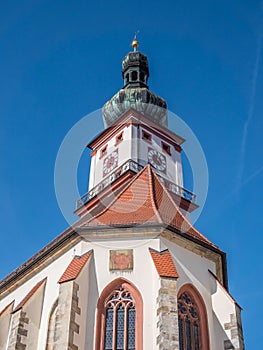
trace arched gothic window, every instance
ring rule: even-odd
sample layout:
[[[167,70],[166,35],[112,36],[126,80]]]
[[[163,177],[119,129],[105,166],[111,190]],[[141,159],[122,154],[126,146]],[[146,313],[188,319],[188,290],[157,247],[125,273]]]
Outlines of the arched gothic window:
[[[178,315],[179,337],[179,350],[209,350],[209,342],[206,312],[204,303],[200,295],[197,291],[193,286],[188,285],[183,288],[179,294],[178,301]]]
[[[106,312],[105,333],[104,348],[105,350],[118,349],[122,349],[135,350],[135,329],[136,311],[134,303],[132,298],[130,294],[127,290],[115,290],[109,299],[106,303]]]
[[[98,302],[96,347],[96,350],[142,350],[142,300],[138,290],[124,279],[117,279],[104,289]]]

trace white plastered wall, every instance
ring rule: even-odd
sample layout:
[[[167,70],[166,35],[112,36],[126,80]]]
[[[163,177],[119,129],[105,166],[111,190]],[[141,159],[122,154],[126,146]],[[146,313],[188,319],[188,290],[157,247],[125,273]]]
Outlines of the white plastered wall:
[[[166,160],[166,169],[167,167],[166,173],[159,171],[160,175],[165,178],[183,188],[183,179],[181,159],[181,154],[174,147],[173,143],[167,137],[161,138],[157,136],[154,132],[152,132],[140,125],[138,132],[138,155],[139,163],[146,164],[148,163],[148,153],[149,147],[156,150],[165,156]],[[142,132],[145,131],[150,134],[152,139],[150,143],[142,138]],[[165,152],[162,147],[162,142],[164,142],[170,146],[171,155]]]
[[[59,284],[57,283],[62,274],[72,259],[74,254],[80,254],[81,244],[79,243],[73,248],[72,248],[63,255],[55,260],[50,264],[23,284],[9,294],[5,297],[1,299],[0,304],[0,311],[13,300],[15,300],[15,308],[27,294],[38,282],[47,277],[47,280],[45,290],[45,296],[42,310],[42,314],[40,324],[40,328],[38,342],[37,346],[34,348],[37,350],[44,350],[46,342],[48,326],[48,322],[51,309],[59,294]]]
[[[103,142],[97,149],[97,153],[92,156],[91,161],[91,167],[89,183],[89,191],[93,188],[112,172],[103,177],[103,169],[104,159],[108,156],[118,147],[118,163],[117,167],[121,166],[124,163],[129,159],[132,159],[131,154],[132,144],[131,140],[132,132],[132,126],[128,124],[118,130],[118,132],[111,137],[107,142]],[[116,136],[122,133],[123,131],[123,141],[116,143]],[[107,144],[107,154],[101,158],[101,151]]]
[[[152,239],[109,240],[104,242],[89,242],[81,241],[62,256],[57,259],[17,289],[1,300],[0,305],[0,311],[15,299],[16,306],[34,286],[38,282],[47,276],[47,280],[40,324],[39,339],[35,350],[45,350],[49,316],[53,305],[59,294],[59,286],[57,282],[73,258],[74,254],[81,255],[93,248],[94,253],[76,281],[80,285],[79,294],[79,305],[82,314],[75,319],[80,326],[80,334],[74,336],[74,341],[82,348],[92,349],[95,341],[96,319],[96,307],[99,296],[105,287],[116,278],[122,277],[133,283],[140,292],[143,300],[143,322],[144,348],[157,349],[156,338],[158,322],[156,308],[156,303],[160,286],[160,280],[149,252],[149,247],[159,251],[168,248],[172,256],[179,275],[177,282],[177,290],[186,283],[191,283],[197,288],[205,303],[207,311],[211,349],[216,350],[222,349],[224,339],[228,339],[229,334],[223,330],[224,323],[229,322],[229,315],[234,312],[234,303],[221,286],[211,282],[211,275],[207,270],[211,270],[215,275],[216,271],[215,263],[173,243],[165,239],[156,237]],[[134,259],[134,269],[129,272],[122,271],[113,272],[109,271],[109,249],[133,249]]]
[[[159,250],[159,240],[150,240],[126,241],[111,242],[107,241],[89,245],[94,249],[94,270],[92,267],[92,263],[90,263],[90,271],[89,280],[92,281],[89,286],[88,306],[87,304],[88,311],[87,316],[90,317],[90,321],[87,320],[86,324],[94,323],[94,331],[86,335],[86,347],[91,346],[91,339],[93,336],[93,347],[95,342],[96,325],[94,321],[96,318],[96,307],[99,296],[107,285],[117,278],[124,278],[131,282],[140,291],[143,301],[143,322],[144,344],[145,349],[149,348],[154,349],[156,345],[157,319],[156,306],[158,278],[149,251],[149,247]],[[117,271],[113,272],[109,271],[109,249],[133,249],[134,259],[134,266],[133,270],[129,272],[125,271]]]
[[[209,333],[210,343],[210,349],[215,350],[222,350],[224,347],[224,340],[230,339],[230,330],[225,331],[224,324],[230,322],[230,314],[236,314],[236,305],[233,299],[228,293],[209,271],[209,270],[216,276],[216,268],[215,263],[188,250],[172,243],[165,239],[162,239],[162,249],[168,248],[172,256],[179,275],[177,287],[179,291],[183,285],[189,283],[195,286],[195,287],[201,295],[205,304],[207,313]]]
[[[58,297],[59,293],[59,284],[57,283],[62,274],[71,261],[74,254],[81,255],[93,248],[94,254],[91,260],[76,281],[80,285],[79,296],[80,307],[82,311],[81,317],[77,316],[77,322],[79,322],[81,331],[86,328],[86,334],[82,333],[74,336],[74,341],[81,346],[85,343],[87,347],[94,343],[95,339],[96,317],[96,307],[99,296],[103,290],[110,282],[119,277],[124,278],[133,283],[140,292],[143,300],[143,310],[144,346],[146,349],[150,341],[152,345],[153,350],[156,342],[157,321],[155,305],[156,305],[158,278],[148,248],[151,247],[159,251],[159,240],[141,240],[129,242],[125,241],[107,242],[94,243],[86,242],[81,242],[53,262],[21,286],[0,301],[0,310],[10,303],[15,298],[15,306],[20,302],[31,289],[43,278],[48,277],[45,290],[45,295],[40,323],[38,338],[38,344],[34,344],[35,350],[45,350],[50,312],[54,303]],[[109,272],[109,249],[134,249],[134,269],[130,272]],[[32,327],[35,327],[36,322],[34,319]],[[153,319],[156,326],[153,327]],[[32,317],[31,311],[28,316]],[[85,310],[87,315],[85,320]]]
[[[215,350],[221,349],[223,344],[224,340],[231,340],[231,329],[225,329],[224,325],[231,322],[231,315],[236,315],[236,304],[232,297],[228,293],[220,283],[215,278],[215,277],[210,274],[210,282],[212,293],[212,303],[214,323],[214,327],[215,337],[220,340],[221,344],[216,344]]]
[[[91,161],[89,185],[89,191],[93,188],[111,173],[103,177],[103,169],[104,159],[109,155],[118,147],[118,167],[125,163],[127,160],[131,159],[144,166],[148,163],[148,147],[155,149],[160,152],[166,157],[167,169],[166,173],[160,172],[160,175],[166,178],[170,181],[182,187],[183,187],[183,179],[181,155],[175,148],[172,141],[165,136],[161,138],[154,133],[143,127],[143,124],[135,125],[128,124],[118,130],[118,132],[113,134],[111,138],[107,142],[103,142],[97,149],[97,153],[92,156]],[[142,139],[142,129],[152,136],[152,140],[150,143]],[[171,155],[167,154],[162,148],[162,142],[164,142],[170,146]],[[123,132],[123,139],[120,143],[116,144],[116,136]],[[101,158],[101,151],[107,144],[107,154]]]
[[[3,313],[0,317],[0,350],[2,350],[6,349],[8,338],[10,324],[11,318],[11,313],[13,309],[13,304],[10,304],[8,308]]]
[[[44,284],[39,287],[39,288],[34,294],[28,301],[23,308],[23,311],[27,312],[26,313],[26,317],[29,318],[30,322],[26,325],[27,332],[28,330],[27,338],[26,343],[27,341],[27,348],[32,350],[37,349],[38,343],[38,338],[40,331],[40,324],[42,316],[42,310],[45,293],[45,286]]]

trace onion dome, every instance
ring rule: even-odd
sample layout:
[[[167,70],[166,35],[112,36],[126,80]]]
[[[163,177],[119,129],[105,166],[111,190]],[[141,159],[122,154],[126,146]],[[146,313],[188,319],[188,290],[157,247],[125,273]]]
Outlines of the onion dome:
[[[147,118],[159,125],[167,128],[168,124],[167,115],[167,106],[166,101],[157,95],[150,91],[147,84],[149,76],[148,60],[147,56],[137,51],[138,46],[138,42],[135,35],[132,44],[134,51],[127,54],[122,61],[122,74],[124,82],[124,86],[107,102],[105,104],[102,111],[104,123],[106,128],[117,122],[120,117],[131,108],[135,110]]]

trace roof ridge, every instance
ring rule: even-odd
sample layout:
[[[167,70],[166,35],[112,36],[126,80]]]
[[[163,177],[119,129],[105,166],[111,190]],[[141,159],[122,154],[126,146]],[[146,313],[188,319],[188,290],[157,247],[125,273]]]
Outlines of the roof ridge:
[[[167,248],[160,251],[157,250],[153,248],[149,247],[149,250],[159,254],[166,254],[164,253],[169,252],[169,249]]]
[[[147,165],[150,177],[149,175],[150,187],[150,191],[151,197],[153,201],[153,209],[156,215],[159,222],[159,223],[163,223],[163,220],[159,212],[156,202],[155,194],[153,190],[154,185],[153,180],[153,176],[154,176],[152,168],[150,165]]]
[[[182,217],[186,219],[186,218],[180,210],[178,205],[175,202],[164,185],[163,184],[156,173],[153,174],[153,175],[157,181],[158,183],[162,188],[164,192],[167,196],[168,198],[175,207],[177,211],[178,211],[181,216]]]
[[[84,257],[89,254],[94,250],[92,249],[88,251],[81,255],[74,255],[73,260],[74,258],[79,259],[84,258]]]
[[[214,246],[217,247],[213,242],[212,242],[198,230],[197,230],[193,225],[181,211],[179,208],[179,207],[172,198],[170,194],[161,181],[156,173],[153,174],[153,175],[157,180],[157,181],[162,188],[164,192],[167,196],[168,198],[174,206],[182,219],[183,219],[183,226],[179,229],[182,231],[182,232],[187,234],[190,228],[191,229],[192,229],[206,241],[210,243]],[[186,223],[188,226],[188,230],[183,231],[183,227]],[[164,222],[166,221],[164,220],[163,220]]]

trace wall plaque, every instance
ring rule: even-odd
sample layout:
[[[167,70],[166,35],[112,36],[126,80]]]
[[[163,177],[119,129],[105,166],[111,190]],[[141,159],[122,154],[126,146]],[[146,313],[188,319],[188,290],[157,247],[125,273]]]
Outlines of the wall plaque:
[[[119,270],[133,270],[133,250],[131,249],[127,250],[110,250],[110,256],[109,267],[110,271]]]

